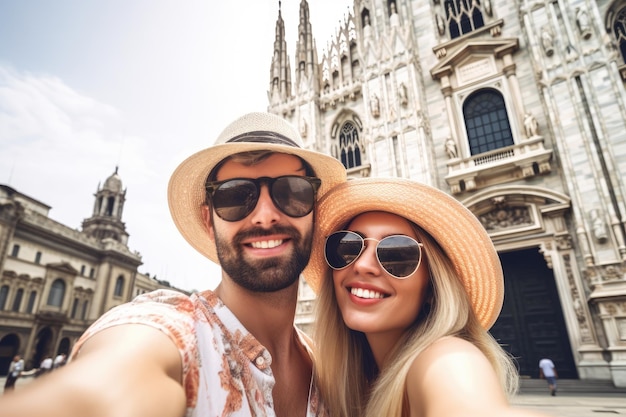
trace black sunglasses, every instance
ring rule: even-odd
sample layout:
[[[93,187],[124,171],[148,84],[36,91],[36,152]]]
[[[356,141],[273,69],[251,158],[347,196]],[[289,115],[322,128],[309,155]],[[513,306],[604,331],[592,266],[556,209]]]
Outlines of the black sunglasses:
[[[399,279],[405,279],[414,273],[419,267],[421,262],[423,245],[408,235],[392,235],[379,240],[372,238],[365,238],[356,232],[343,230],[332,233],[327,237],[325,245],[325,256],[327,264],[333,269],[338,270],[345,268],[358,259],[365,247],[365,241],[371,240],[376,242],[376,254],[379,264],[393,277]]]
[[[207,198],[210,199],[211,204],[217,215],[225,221],[233,222],[241,220],[248,216],[257,205],[262,185],[267,184],[270,196],[275,206],[285,214],[291,217],[304,217],[312,211],[315,203],[317,190],[321,184],[321,180],[315,177],[293,176],[281,176],[276,178],[262,177],[254,179],[248,178],[237,178],[206,183]]]

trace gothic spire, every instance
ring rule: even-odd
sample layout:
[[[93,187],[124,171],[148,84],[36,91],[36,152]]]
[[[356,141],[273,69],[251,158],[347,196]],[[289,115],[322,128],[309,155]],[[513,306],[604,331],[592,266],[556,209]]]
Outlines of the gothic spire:
[[[285,28],[281,13],[281,3],[279,0],[279,5],[278,18],[276,24],[274,47],[272,62],[270,72],[270,88],[269,93],[270,103],[274,103],[279,101],[283,101],[291,97],[291,73],[285,37]]]
[[[300,92],[303,86],[308,86],[309,82],[304,82],[312,79],[315,83],[313,87],[315,91],[319,91],[318,78],[318,62],[316,48],[311,26],[310,19],[309,6],[307,0],[302,0],[300,4],[300,16],[298,30],[298,39],[296,47],[296,61],[297,65],[296,76],[296,89]]]

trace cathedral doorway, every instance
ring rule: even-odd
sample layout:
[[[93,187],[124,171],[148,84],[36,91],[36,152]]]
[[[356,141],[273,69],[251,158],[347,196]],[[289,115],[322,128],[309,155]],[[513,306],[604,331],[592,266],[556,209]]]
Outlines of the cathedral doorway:
[[[522,377],[539,378],[538,363],[542,357],[549,357],[555,364],[560,378],[578,379],[578,375],[574,361],[553,272],[547,267],[544,257],[536,247],[499,254],[503,267],[505,279],[505,297],[502,311],[490,332],[502,346],[516,358],[519,372]]]

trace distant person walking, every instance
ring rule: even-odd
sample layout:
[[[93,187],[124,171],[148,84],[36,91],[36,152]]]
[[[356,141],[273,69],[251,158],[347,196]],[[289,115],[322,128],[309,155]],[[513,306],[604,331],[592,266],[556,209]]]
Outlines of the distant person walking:
[[[24,370],[24,361],[19,355],[15,355],[13,360],[10,364],[4,388],[5,393],[6,392],[14,389],[17,380]]]
[[[41,363],[40,366],[39,370],[36,376],[40,376],[51,371],[53,366],[53,360],[50,356],[46,356]]]
[[[547,380],[551,395],[554,396],[556,395],[558,374],[556,370],[555,366],[551,359],[547,358],[544,358],[539,361],[540,374],[540,378],[544,378]]]
[[[53,369],[55,369],[65,365],[66,361],[66,354],[58,354],[55,358],[53,364]]]

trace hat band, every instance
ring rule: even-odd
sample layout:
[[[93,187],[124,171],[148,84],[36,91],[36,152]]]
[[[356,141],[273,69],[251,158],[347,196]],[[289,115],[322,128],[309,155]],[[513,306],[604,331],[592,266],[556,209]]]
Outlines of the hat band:
[[[300,147],[295,141],[280,134],[275,132],[265,131],[256,131],[252,132],[247,132],[229,139],[226,143],[236,143],[245,142],[254,143],[258,142],[263,143],[268,143],[286,145],[288,146],[300,148]]]

